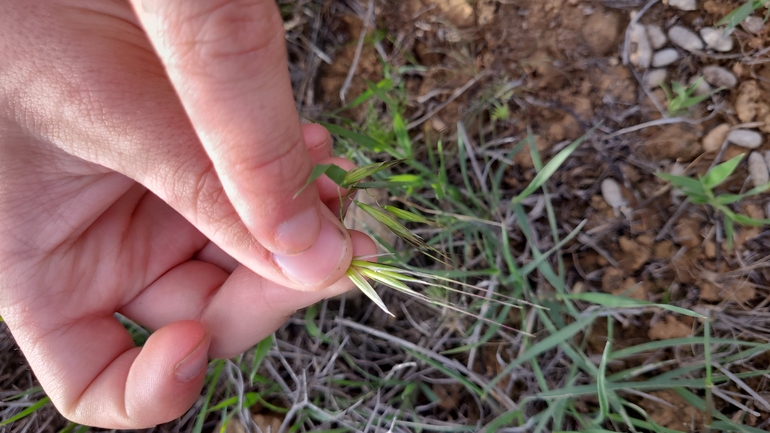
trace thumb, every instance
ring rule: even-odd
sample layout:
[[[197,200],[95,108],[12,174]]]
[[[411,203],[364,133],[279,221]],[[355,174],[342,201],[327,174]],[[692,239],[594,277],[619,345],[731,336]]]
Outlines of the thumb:
[[[332,215],[323,212],[316,188],[308,188],[294,198],[310,174],[313,165],[304,143],[289,76],[282,21],[275,0],[131,0],[140,20],[159,55],[224,188],[227,198],[255,240],[275,255],[275,262],[280,266],[297,266],[303,262],[301,253],[311,250],[320,238],[335,239],[336,244],[322,247],[340,257],[350,248],[348,236],[321,235],[322,230],[339,230],[335,225],[322,223]]]
[[[136,347],[125,329],[113,316],[109,316],[76,320],[52,332],[41,331],[40,327],[29,327],[33,331],[18,341],[42,385],[59,411],[68,419],[79,424],[115,429],[148,428],[178,418],[188,410],[199,396],[205,379],[211,337],[199,322],[181,321],[166,325],[152,334],[142,348]],[[18,331],[23,328],[12,320],[9,324]]]

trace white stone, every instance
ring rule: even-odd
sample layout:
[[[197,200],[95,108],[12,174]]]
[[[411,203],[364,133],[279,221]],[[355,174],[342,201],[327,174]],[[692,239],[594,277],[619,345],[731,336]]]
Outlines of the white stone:
[[[669,6],[680,10],[687,11],[693,11],[697,9],[697,0],[668,0]]]
[[[732,88],[736,86],[738,82],[737,77],[730,71],[722,67],[710,65],[703,68],[702,72],[705,81],[712,85],[717,87]]]
[[[762,134],[754,130],[742,129],[735,129],[728,134],[727,139],[729,142],[745,148],[755,149],[761,146],[762,142]]]
[[[679,52],[674,48],[667,48],[654,53],[653,58],[652,56],[651,66],[656,68],[663,67],[667,66],[673,63],[679,59]]]
[[[629,59],[634,65],[643,70],[649,68],[652,57],[652,48],[649,41],[645,27],[640,24],[635,24],[631,27],[629,35],[630,49]]]
[[[770,170],[770,151],[765,151],[764,153],[764,157],[766,164]]]
[[[668,32],[668,36],[672,43],[688,51],[701,51],[704,47],[703,42],[697,34],[687,28],[680,26],[672,26]]]
[[[748,169],[751,181],[754,187],[766,184],[770,181],[770,172],[768,171],[768,167],[763,156],[758,152],[751,152],[748,159]]]
[[[754,16],[749,16],[743,20],[741,24],[744,29],[748,32],[755,35],[760,33],[763,31],[765,24],[763,18]]]
[[[644,78],[644,83],[648,88],[653,89],[658,87],[667,80],[667,69],[650,69],[645,73]]]
[[[705,27],[700,30],[700,35],[705,42],[707,47],[719,52],[730,52],[733,48],[733,40],[730,34],[724,29],[718,29],[710,27]]]
[[[623,195],[619,184],[614,179],[606,178],[601,182],[601,190],[603,198],[608,205],[614,209],[618,209],[627,205],[627,202]]]
[[[650,43],[655,50],[660,49],[664,47],[667,43],[668,39],[662,28],[658,25],[652,24],[646,26],[647,33]]]
[[[689,85],[692,86],[698,83],[698,84],[693,93],[698,96],[708,95],[712,93],[713,89],[709,83],[697,76],[693,76],[689,81]]]
[[[702,147],[705,152],[715,153],[720,150],[729,132],[730,125],[726,123],[722,123],[711,130],[706,134],[702,140]]]

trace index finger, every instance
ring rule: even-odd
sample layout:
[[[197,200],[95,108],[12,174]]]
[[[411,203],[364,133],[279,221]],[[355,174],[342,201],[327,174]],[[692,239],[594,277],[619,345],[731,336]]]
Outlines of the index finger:
[[[275,0],[132,0],[135,10],[160,56],[198,135],[211,159],[228,199],[256,241],[273,253],[274,261],[292,279],[300,278],[303,268],[311,266],[310,257],[317,257],[318,247],[313,247],[319,239],[335,244],[320,247],[340,260],[329,260],[328,274],[345,272],[344,262],[351,248],[349,237],[330,233],[320,234],[342,229],[331,213],[321,204],[316,188],[308,188],[294,198],[310,174],[312,163],[304,143],[289,77],[282,21]],[[306,264],[301,253],[311,250]]]

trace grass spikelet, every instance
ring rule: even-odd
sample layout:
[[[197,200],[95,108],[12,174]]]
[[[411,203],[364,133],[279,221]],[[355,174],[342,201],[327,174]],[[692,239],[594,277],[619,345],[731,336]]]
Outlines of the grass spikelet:
[[[388,314],[395,317],[387,308],[384,303],[375,290],[356,268],[351,266],[346,272],[346,274],[357,287],[371,300],[381,309]]]
[[[441,280],[463,285],[462,283],[428,274],[420,274],[421,278],[415,278],[410,271],[377,263],[359,260],[353,260],[347,274],[360,290],[385,312],[392,316],[372,287],[364,277],[367,277],[379,283],[422,301],[428,303],[469,316],[489,324],[517,333],[524,333],[519,330],[486,318],[471,313],[452,305],[411,289],[406,283],[410,283],[433,287],[439,287],[446,290],[477,298],[484,299],[484,297],[479,295],[452,288],[446,285],[430,281],[435,278]],[[515,308],[521,308],[520,306],[504,302],[495,301],[499,304]]]

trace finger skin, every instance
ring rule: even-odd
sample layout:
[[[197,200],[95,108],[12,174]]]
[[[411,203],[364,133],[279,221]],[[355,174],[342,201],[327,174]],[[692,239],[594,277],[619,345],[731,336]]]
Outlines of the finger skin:
[[[348,278],[344,277],[324,290],[315,292],[297,292],[257,276],[243,267],[237,268],[231,276],[209,264],[198,262],[188,262],[171,270],[146,289],[136,298],[121,309],[121,313],[144,326],[155,329],[180,320],[200,320],[210,334],[212,338],[210,356],[218,358],[228,358],[238,355],[272,333],[296,311],[327,298],[338,295],[354,287]],[[372,240],[363,233],[352,231],[356,256],[374,256],[378,250]]]
[[[346,170],[354,169],[354,163],[342,158],[331,158],[332,152],[332,139],[328,131],[323,126],[315,124],[303,124],[302,129],[306,144],[314,165],[324,163],[333,163]],[[320,198],[326,207],[335,215],[344,215],[352,201],[347,197],[350,191],[340,187],[326,176],[322,176],[316,182]],[[239,263],[215,244],[210,242],[196,254],[195,259],[214,264],[230,274],[235,270]]]
[[[341,260],[309,282],[297,283],[276,266],[274,255],[253,238],[225,189],[216,164],[231,164],[226,154],[214,163],[202,144],[189,116],[134,14],[124,1],[33,0],[5,3],[0,18],[0,222],[0,315],[5,319],[45,389],[63,415],[79,423],[112,428],[142,428],[168,421],[184,413],[199,394],[204,374],[195,368],[206,360],[205,352],[222,356],[237,353],[271,332],[292,311],[350,286],[340,280],[357,245],[370,242],[336,224],[345,245]],[[139,349],[112,314],[125,308],[140,317],[156,306],[143,302],[161,280],[176,275],[175,288],[184,290],[177,299],[172,292],[157,298],[156,330],[145,346]],[[222,98],[223,110],[210,109],[213,135],[227,145],[243,126],[231,127],[226,123],[245,120],[273,125],[252,125],[247,139],[232,141],[249,151],[257,136],[281,122],[230,113],[229,98]],[[203,271],[178,272],[213,240],[233,260],[217,266],[202,262]],[[310,160],[330,157],[328,133],[315,126],[288,128],[290,132],[310,129],[316,143],[299,153]],[[318,203],[338,194],[334,186],[325,193],[312,186],[308,190]],[[331,254],[311,248],[305,262],[315,263]],[[233,183],[268,189],[250,178],[229,180]],[[258,282],[246,267],[282,284]],[[237,163],[229,172],[238,174],[251,165]],[[330,220],[336,220],[336,213],[317,203]],[[234,311],[250,318],[248,322],[235,322]],[[298,293],[286,287],[321,291]],[[228,266],[239,275],[229,278]],[[296,190],[277,199],[286,201]],[[187,305],[178,300],[201,300]],[[268,144],[277,141],[266,133]],[[246,266],[234,268],[234,260]]]
[[[289,78],[282,20],[274,0],[210,0],[205,2],[182,0],[133,0],[135,10],[162,60],[198,135],[213,163],[229,199],[244,222],[259,243],[275,254],[297,254],[310,248],[318,238],[321,225],[317,192],[309,188],[297,197],[293,195],[301,189],[312,168],[311,160],[304,144]],[[303,230],[297,230],[291,223],[295,217],[301,218]]]
[[[337,221],[338,212],[331,212],[322,204],[314,187],[305,189],[328,230],[324,238],[330,241],[307,253],[284,257],[272,253],[254,238],[220,176],[220,171],[201,143],[199,132],[178,97],[178,91],[168,81],[169,72],[159,60],[131,9],[124,2],[92,2],[72,0],[66,3],[37,1],[15,3],[0,19],[0,23],[10,38],[0,38],[0,52],[4,53],[3,68],[0,72],[0,105],[7,105],[20,129],[45,142],[53,149],[62,151],[94,165],[78,173],[93,174],[113,170],[144,185],[180,213],[202,233],[240,263],[278,283],[300,290],[320,290],[342,277],[352,255],[349,235]],[[264,189],[287,205],[267,212],[271,200],[251,202],[265,205],[267,214],[283,223],[289,221],[283,211],[305,200],[302,196],[292,199],[299,187],[287,187],[281,176],[303,184],[307,177],[301,170],[280,170],[280,175],[262,184],[252,177],[243,180],[242,184]],[[219,110],[213,105],[201,116],[214,127],[229,131],[229,124],[254,124],[255,131],[261,123],[271,133],[280,129],[280,122],[236,114],[228,115],[230,101],[218,101],[227,106]],[[315,231],[312,212],[297,230],[290,231],[313,237]],[[43,236],[42,247],[54,246],[63,240],[60,236]],[[249,149],[266,147],[249,137]],[[251,95],[259,102],[267,99],[252,95],[246,86],[239,93]],[[199,82],[201,78],[196,76],[184,82]],[[38,51],[22,49],[29,46],[40,47]],[[266,134],[268,145],[277,141]],[[310,160],[309,151],[303,148],[303,155]],[[186,2],[190,4],[214,4],[210,2]],[[224,171],[237,174],[238,167]],[[281,116],[293,123],[292,116]]]
[[[30,345],[31,339],[20,339],[19,344],[36,372],[42,385],[60,412],[73,422],[115,429],[147,428],[173,420],[188,410],[200,394],[205,376],[205,367],[184,382],[178,379],[176,372],[179,363],[194,352],[196,366],[206,367],[210,338],[199,323],[188,321],[170,324],[151,335],[143,348],[135,348],[125,329],[111,316],[80,321],[58,332],[52,332]]]

